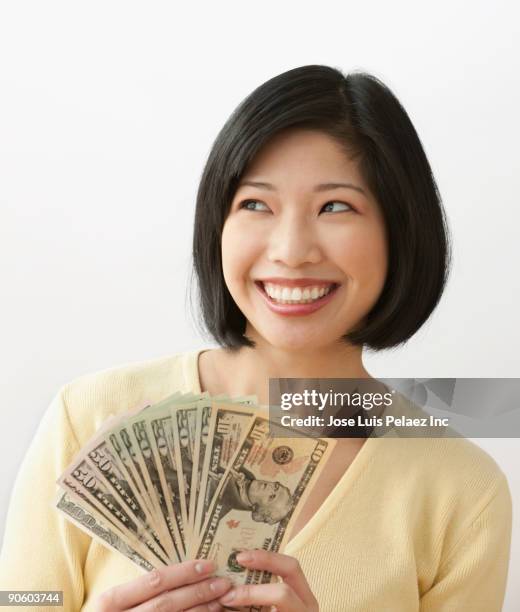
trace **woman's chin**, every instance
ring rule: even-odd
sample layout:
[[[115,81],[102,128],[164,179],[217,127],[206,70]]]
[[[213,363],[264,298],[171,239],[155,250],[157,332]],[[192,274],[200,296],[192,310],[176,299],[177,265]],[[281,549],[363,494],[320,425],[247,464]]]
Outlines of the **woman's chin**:
[[[324,340],[323,335],[318,342],[318,340],[313,337],[315,336],[310,334],[279,332],[281,333],[271,333],[273,332],[261,334],[263,341],[273,348],[289,352],[300,352],[310,350],[314,351],[324,344]]]

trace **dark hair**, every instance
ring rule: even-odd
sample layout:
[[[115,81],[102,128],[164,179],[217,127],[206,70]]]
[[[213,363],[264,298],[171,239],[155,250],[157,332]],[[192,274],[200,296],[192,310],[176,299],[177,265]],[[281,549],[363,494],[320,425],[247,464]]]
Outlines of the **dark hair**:
[[[404,343],[424,324],[439,301],[449,276],[451,251],[448,226],[436,182],[419,138],[406,112],[389,88],[373,75],[363,72],[354,72],[346,76],[339,70],[325,65],[307,65],[284,72],[262,84],[243,100],[231,115],[215,139],[202,174],[197,195],[193,242],[193,264],[198,283],[198,301],[205,327],[220,345],[234,350],[242,346],[255,346],[254,342],[244,336],[246,320],[227,289],[222,270],[221,237],[224,224],[241,177],[257,152],[270,138],[283,129],[294,127],[320,130],[339,141],[348,153],[358,159],[360,172],[381,208],[386,226],[388,245],[388,273],[381,295],[360,326],[343,336],[344,340],[376,350],[391,348]]]

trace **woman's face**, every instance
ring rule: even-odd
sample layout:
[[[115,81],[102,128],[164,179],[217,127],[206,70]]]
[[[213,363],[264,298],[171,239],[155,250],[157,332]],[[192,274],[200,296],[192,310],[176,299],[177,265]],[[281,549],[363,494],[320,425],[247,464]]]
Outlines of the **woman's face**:
[[[259,152],[242,177],[223,228],[222,241],[223,274],[229,291],[247,320],[246,335],[253,340],[287,350],[316,349],[336,342],[368,314],[381,293],[387,273],[387,248],[384,221],[378,205],[361,178],[357,165],[330,136],[315,130],[290,129],[277,134]],[[254,186],[245,182],[263,183]],[[339,187],[331,184],[348,184]]]

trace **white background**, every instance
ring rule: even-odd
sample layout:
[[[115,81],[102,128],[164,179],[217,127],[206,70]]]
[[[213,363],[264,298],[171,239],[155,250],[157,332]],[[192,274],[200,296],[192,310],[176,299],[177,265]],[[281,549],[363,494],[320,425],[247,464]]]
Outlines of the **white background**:
[[[423,142],[439,184],[454,239],[454,265],[448,289],[429,323],[401,350],[366,356],[365,366],[376,377],[518,377],[519,229],[520,164],[519,159],[519,13],[514,2],[338,2],[193,2],[179,6],[172,2],[28,2],[18,0],[0,3],[0,361],[3,434],[0,450],[0,535],[15,474],[45,408],[57,389],[76,375],[211,344],[198,336],[186,307],[195,196],[203,165],[215,136],[232,110],[256,86],[280,72],[306,64],[327,64],[344,70],[363,69],[374,73],[392,88],[407,110]],[[518,439],[478,440],[506,472],[514,498],[514,538],[505,611],[520,608],[518,568],[520,561],[520,488]]]

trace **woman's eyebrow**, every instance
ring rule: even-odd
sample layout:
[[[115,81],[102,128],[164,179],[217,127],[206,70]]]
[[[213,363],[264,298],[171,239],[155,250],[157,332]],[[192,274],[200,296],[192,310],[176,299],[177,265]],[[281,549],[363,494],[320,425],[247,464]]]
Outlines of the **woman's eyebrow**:
[[[319,192],[342,188],[347,188],[352,189],[366,195],[365,191],[362,188],[351,183],[339,182],[329,182],[316,185],[313,190],[315,192]],[[238,188],[245,186],[249,186],[261,188],[272,191],[277,191],[276,187],[270,183],[259,181],[244,180],[240,182]]]

